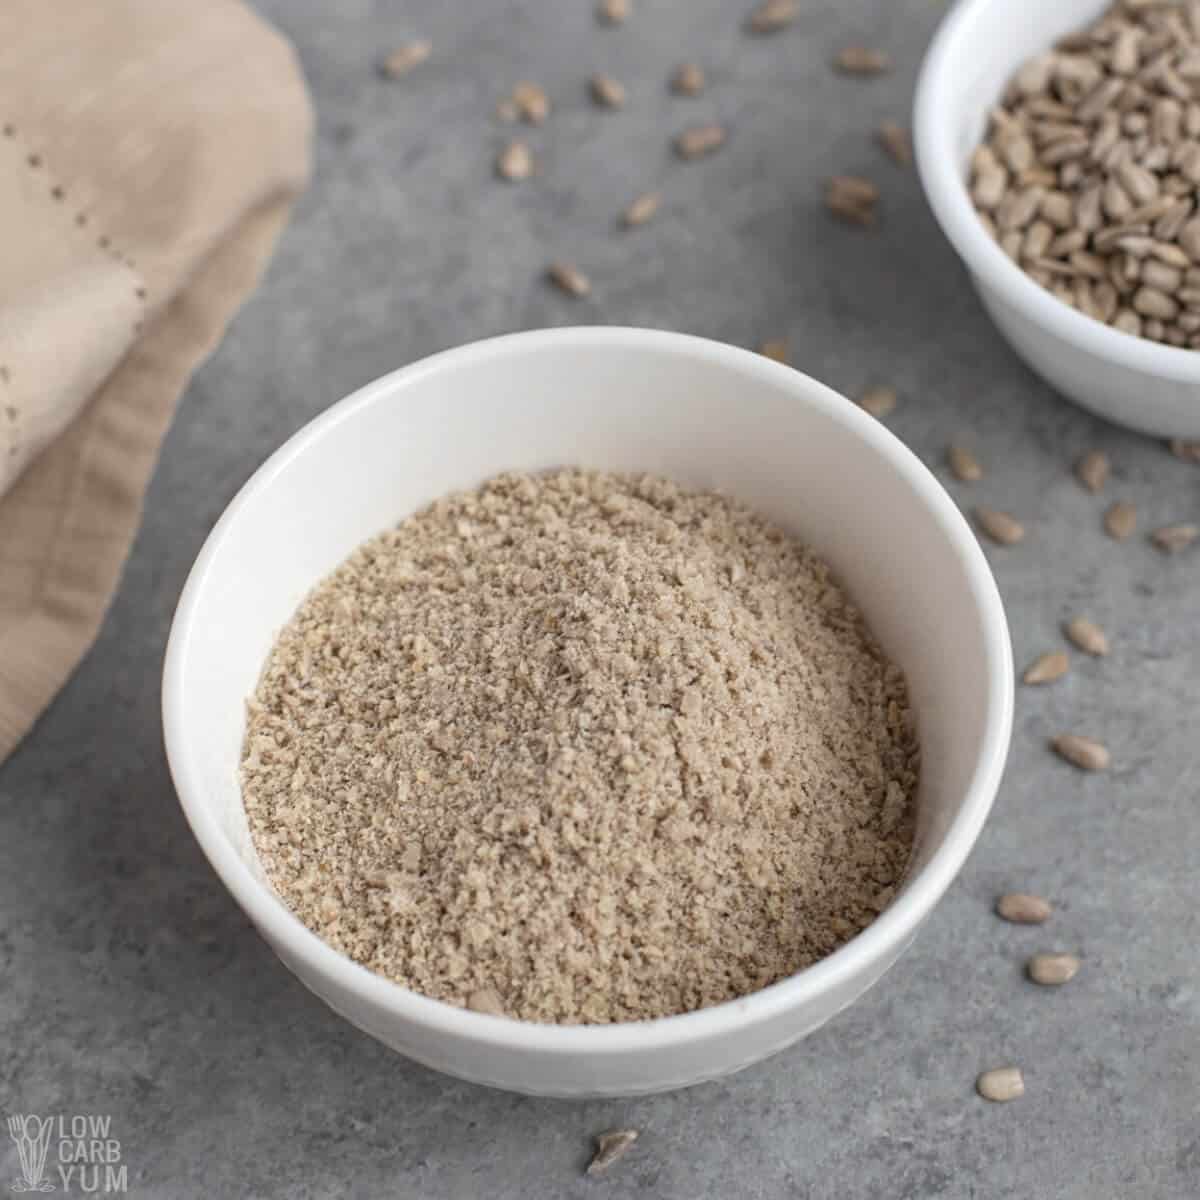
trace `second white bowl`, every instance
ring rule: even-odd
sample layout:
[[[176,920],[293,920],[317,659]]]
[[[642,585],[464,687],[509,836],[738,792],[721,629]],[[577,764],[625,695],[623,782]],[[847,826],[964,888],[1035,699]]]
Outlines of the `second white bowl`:
[[[984,134],[988,112],[1019,67],[1065,34],[1088,25],[1110,6],[1106,0],[960,0],[937,33],[921,70],[915,105],[914,144],[923,186],[938,222],[965,264],[987,311],[1018,354],[1059,391],[1089,410],[1134,430],[1170,438],[1200,439],[1200,351],[1172,347],[1127,334],[1082,314],[1035,283],[1005,254],[980,223],[967,190],[967,163]]]
[[[186,816],[217,873],[286,965],[315,993],[357,1026],[413,1059],[457,1076],[525,1092],[571,1096],[634,1093],[681,1086],[743,1067],[808,1034],[870,987],[902,952],[962,865],[993,801],[1009,742],[1013,686],[1009,639],[1000,600],[975,536],[937,481],[902,443],[859,408],[804,375],[750,352],[681,335],[625,329],[578,329],[516,335],[447,352],[383,378],[331,408],[275,453],[235,498],[208,539],[186,584],[171,632],[163,688],[164,733],[171,769]],[[872,925],[824,961],[758,993],[694,1013],[641,1023],[564,1027],[526,1023],[460,1009],[406,990],[345,958],[304,927],[280,902],[263,876],[248,835],[238,779],[245,707],[276,634],[311,587],[363,541],[445,493],[472,486],[504,469],[540,470],[565,464],[662,473],[692,487],[724,489],[814,545],[836,568],[885,648],[906,672],[918,720],[923,756],[917,844],[911,873],[897,899]]]

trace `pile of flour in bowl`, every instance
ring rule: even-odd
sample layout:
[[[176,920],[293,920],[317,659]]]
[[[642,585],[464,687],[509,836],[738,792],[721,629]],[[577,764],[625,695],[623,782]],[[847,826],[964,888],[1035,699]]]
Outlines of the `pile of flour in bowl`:
[[[254,845],[277,893],[314,932],[356,961],[426,996],[530,1021],[601,1023],[681,1013],[744,995],[816,962],[865,927],[890,900],[905,871],[912,843],[917,747],[905,684],[823,562],[778,528],[724,496],[687,491],[662,478],[567,470],[540,476],[509,474],[438,502],[362,546],[309,596],[279,636],[252,703],[241,773]]]

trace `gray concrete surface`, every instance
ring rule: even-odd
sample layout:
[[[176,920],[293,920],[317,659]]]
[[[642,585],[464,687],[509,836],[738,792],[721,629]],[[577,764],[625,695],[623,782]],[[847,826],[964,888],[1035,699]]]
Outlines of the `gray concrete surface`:
[[[381,0],[265,0],[262,7],[296,42],[319,108],[317,174],[264,286],[189,389],[167,443],[123,586],[95,650],[0,776],[0,1111],[110,1115],[132,1195],[187,1200],[215,1197],[563,1198],[588,1196],[877,1198],[984,1197],[1193,1200],[1200,1192],[1200,830],[1197,720],[1200,551],[1165,560],[1140,538],[1120,547],[1101,535],[1102,504],[1073,483],[1068,464],[1088,447],[1106,448],[1116,465],[1109,493],[1136,500],[1146,525],[1198,517],[1200,475],[1153,443],[1102,425],[1055,398],[998,341],[925,207],[916,180],[880,157],[870,135],[880,118],[905,117],[919,59],[944,6],[934,0],[806,0],[794,30],[758,40],[740,32],[743,0],[633,0],[636,16],[619,31],[596,27],[588,0],[389,4]],[[1018,660],[1058,645],[1060,620],[1084,609],[1109,629],[1115,651],[1051,689],[1021,691],[1009,775],[975,856],[909,954],[877,990],[799,1047],[727,1081],[633,1102],[562,1103],[513,1097],[442,1078],[394,1056],[323,1008],[271,956],[205,864],[180,815],[162,757],[158,716],[159,667],[170,616],[189,564],[223,505],[266,453],[323,407],[379,373],[454,344],[512,329],[579,322],[621,322],[682,329],[741,344],[789,336],[797,366],[848,392],[885,380],[903,395],[890,425],[938,470],[949,439],[971,443],[989,468],[984,483],[951,486],[958,499],[1013,508],[1030,526],[1027,544],[991,554],[1011,618]],[[498,96],[524,77],[542,81],[556,108],[547,126],[530,134],[545,170],[523,187],[494,182],[490,163],[508,131],[491,115]],[[884,188],[881,228],[868,234],[830,224],[820,206],[820,179],[836,170],[869,173]],[[1046,736],[1068,726],[1106,739],[1116,764],[1103,778],[1077,774],[1046,752]],[[1007,927],[989,914],[995,893],[1016,886],[1050,894],[1060,911],[1043,932]],[[616,1124],[640,1128],[639,1145],[605,1183],[580,1178],[591,1134]],[[1022,958],[1043,946],[1079,951],[1087,964],[1072,986],[1050,993],[1022,981]],[[726,120],[732,139],[713,159],[685,166],[668,154],[668,138],[687,123]],[[846,41],[882,45],[894,55],[894,73],[870,82],[834,76],[827,59]],[[385,84],[372,73],[380,53],[416,34],[435,40],[435,59],[401,84]],[[1028,1093],[1018,1104],[987,1106],[971,1090],[978,1070],[1012,1061],[1025,1067]],[[538,280],[552,255],[572,257],[594,277],[594,298],[571,302]],[[634,235],[614,232],[614,215],[647,186],[665,192],[660,218]],[[709,94],[690,101],[666,93],[667,71],[686,56],[710,69]],[[626,111],[594,111],[584,81],[597,68],[627,82]],[[19,1174],[14,1144],[0,1140],[0,1191]]]

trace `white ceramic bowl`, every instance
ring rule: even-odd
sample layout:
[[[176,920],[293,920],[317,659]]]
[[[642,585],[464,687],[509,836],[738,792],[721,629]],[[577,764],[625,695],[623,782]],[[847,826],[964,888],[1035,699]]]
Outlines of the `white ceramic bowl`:
[[[171,769],[186,816],[217,873],[285,964],[344,1018],[413,1059],[456,1076],[528,1093],[576,1096],[637,1093],[681,1086],[741,1068],[803,1037],[854,1000],[892,964],[957,873],[980,831],[1000,779],[1010,734],[1012,703],[1011,651],[1002,605],[984,557],[961,514],[928,470],[891,433],[851,403],[800,373],[744,350],[678,334],[613,328],[546,331],[508,336],[444,353],[386,376],[329,409],[285,444],[245,485],[209,536],[187,581],[170,635],[163,687],[164,730]],[[607,1026],[556,1027],[474,1013],[415,994],[342,957],[294,918],[266,884],[249,841],[237,777],[245,707],[275,635],[311,587],[365,539],[450,490],[472,486],[503,469],[537,469],[567,464],[659,472],[696,487],[725,489],[806,539],[830,560],[909,679],[924,751],[916,864],[897,899],[869,928],[824,961],[756,994],[688,1015]]]
[[[960,0],[945,20],[929,50],[918,82],[914,121],[914,141],[921,179],[937,220],[965,264],[988,312],[1017,353],[1053,386],[1085,408],[1129,428],[1165,437],[1200,438],[1200,351],[1175,348],[1123,333],[1080,313],[1039,286],[1012,262],[983,228],[972,205],[966,185],[968,158],[983,135],[987,115],[1018,68],[1029,58],[1048,49],[1063,34],[1084,27],[1109,7],[1109,0]]]

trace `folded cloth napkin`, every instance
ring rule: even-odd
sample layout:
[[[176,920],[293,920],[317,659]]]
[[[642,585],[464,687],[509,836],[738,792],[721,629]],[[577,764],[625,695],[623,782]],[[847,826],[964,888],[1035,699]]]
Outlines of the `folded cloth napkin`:
[[[93,641],[136,531],[145,488],[177,396],[257,281],[308,173],[311,111],[291,46],[235,0],[5,0],[0,5],[0,762],[30,727]]]

